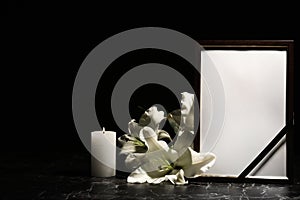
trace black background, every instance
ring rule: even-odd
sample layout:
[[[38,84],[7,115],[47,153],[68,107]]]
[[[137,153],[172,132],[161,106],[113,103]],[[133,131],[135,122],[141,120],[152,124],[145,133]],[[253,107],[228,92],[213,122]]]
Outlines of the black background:
[[[197,40],[216,39],[230,39],[234,40],[241,39],[282,39],[295,40],[295,79],[298,83],[299,47],[299,31],[297,31],[296,12],[291,9],[292,5],[280,5],[276,8],[254,6],[253,10],[235,9],[230,10],[223,9],[217,10],[213,7],[199,4],[195,9],[182,7],[176,10],[170,7],[162,7],[158,5],[142,5],[138,8],[133,7],[129,9],[119,5],[110,6],[74,3],[70,4],[54,3],[29,3],[12,1],[4,5],[1,20],[1,47],[2,51],[1,62],[2,113],[1,144],[1,153],[20,152],[26,151],[39,154],[55,152],[70,152],[75,154],[86,151],[78,136],[73,122],[72,111],[72,90],[77,71],[85,58],[92,49],[104,40],[117,33],[133,28],[149,26],[157,26],[177,30]],[[295,151],[299,157],[297,144],[299,140],[297,129],[295,135]],[[295,97],[295,106],[298,111],[297,99]],[[295,94],[298,93],[298,87],[295,87]],[[296,112],[295,117],[297,122],[298,117]],[[287,10],[287,14],[282,13]]]
[[[118,127],[127,127],[128,121],[120,122],[123,124],[117,124],[115,121],[111,111],[111,98],[114,88],[122,76],[132,69],[146,63],[156,63],[163,64],[177,71],[188,80],[190,85],[192,85],[197,96],[200,96],[199,92],[200,84],[200,74],[192,65],[183,58],[173,53],[163,50],[147,48],[148,49],[140,49],[126,53],[117,58],[108,66],[98,82],[95,98],[95,105],[97,117],[101,127],[106,127],[107,130],[115,130],[118,137],[126,133]],[[167,113],[169,113],[180,108],[180,104],[177,99],[176,95],[167,87],[153,83],[152,83],[142,85],[130,95],[128,108],[132,119],[136,119],[137,123],[145,111],[153,105],[158,104],[158,106],[162,105]],[[175,136],[175,134],[169,123],[165,123],[163,130],[165,130],[173,136]],[[171,77],[163,77],[166,78],[173,78]]]

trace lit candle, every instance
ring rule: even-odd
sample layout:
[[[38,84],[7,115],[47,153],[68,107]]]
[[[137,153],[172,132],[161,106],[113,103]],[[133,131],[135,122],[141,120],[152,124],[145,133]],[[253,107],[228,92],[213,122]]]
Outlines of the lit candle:
[[[116,132],[110,131],[106,131],[103,127],[103,131],[95,131],[91,133],[91,155],[92,153],[91,160],[91,175],[97,177],[108,177],[115,176],[116,162]]]

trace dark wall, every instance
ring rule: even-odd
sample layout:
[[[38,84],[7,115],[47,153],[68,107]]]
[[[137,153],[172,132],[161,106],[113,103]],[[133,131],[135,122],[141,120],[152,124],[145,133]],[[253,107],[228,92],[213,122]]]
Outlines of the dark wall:
[[[186,34],[195,39],[290,39],[295,40],[296,70],[295,75],[298,75],[299,55],[299,34],[296,30],[292,15],[287,19],[274,15],[259,16],[246,18],[241,11],[228,17],[228,13],[224,13],[224,18],[219,16],[215,20],[209,15],[196,14],[189,16],[177,12],[171,13],[166,13],[162,11],[138,9],[118,11],[112,7],[108,8],[104,5],[56,4],[36,4],[24,3],[12,3],[8,4],[1,20],[4,33],[2,47],[4,49],[2,66],[1,70],[3,91],[1,96],[4,100],[3,111],[5,131],[1,131],[1,151],[8,151],[85,151],[76,132],[72,116],[72,89],[76,74],[83,60],[94,47],[109,37],[122,31],[133,28],[147,26],[159,26],[174,29]],[[296,131],[295,141],[300,141],[298,131]]]

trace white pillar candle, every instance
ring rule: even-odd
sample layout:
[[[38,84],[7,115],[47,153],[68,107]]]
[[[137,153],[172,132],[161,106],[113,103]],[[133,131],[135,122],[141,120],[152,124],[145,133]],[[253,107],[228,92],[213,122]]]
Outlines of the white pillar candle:
[[[110,131],[106,131],[103,127],[103,131],[95,131],[91,133],[91,175],[97,177],[108,177],[115,176],[116,170],[116,132]]]

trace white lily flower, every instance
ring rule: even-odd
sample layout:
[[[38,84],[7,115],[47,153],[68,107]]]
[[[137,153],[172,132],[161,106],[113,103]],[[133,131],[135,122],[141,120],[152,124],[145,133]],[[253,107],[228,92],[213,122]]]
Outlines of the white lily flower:
[[[184,177],[193,178],[200,176],[215,164],[216,156],[212,153],[199,153],[194,151],[190,146],[194,138],[194,95],[183,91],[182,95],[180,115],[176,116],[171,116],[170,123],[173,123],[174,130],[176,134],[173,145],[169,147],[166,142],[172,140],[167,132],[159,129],[159,125],[162,120],[165,119],[163,111],[158,111],[157,107],[153,106],[146,111],[138,123],[135,122],[135,120],[131,120],[128,125],[128,129],[131,137],[125,137],[126,141],[122,143],[122,152],[127,155],[125,162],[133,171],[127,178],[127,182],[132,183],[146,183],[158,184],[164,181],[169,181],[176,185],[188,184]],[[181,116],[180,125],[178,123],[178,117]],[[133,148],[129,146],[135,146]]]
[[[188,148],[183,155],[178,158],[178,154],[175,150],[168,147],[164,141],[157,141],[154,135],[154,131],[149,127],[145,128],[142,133],[145,134],[146,141],[145,142],[148,146],[149,150],[146,154],[144,159],[145,163],[131,173],[127,179],[128,183],[137,183],[146,182],[156,184],[160,183],[164,181],[168,180],[176,184],[185,184],[187,183],[184,178],[184,176],[190,178],[198,177],[205,172],[214,164],[216,157],[214,154],[210,153],[205,154],[195,152],[192,148]]]

